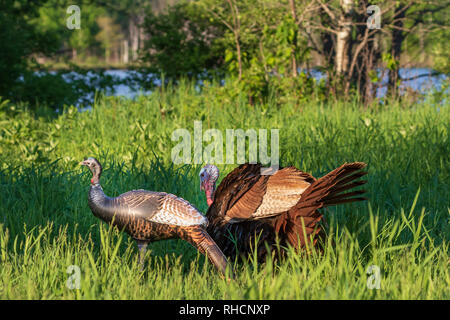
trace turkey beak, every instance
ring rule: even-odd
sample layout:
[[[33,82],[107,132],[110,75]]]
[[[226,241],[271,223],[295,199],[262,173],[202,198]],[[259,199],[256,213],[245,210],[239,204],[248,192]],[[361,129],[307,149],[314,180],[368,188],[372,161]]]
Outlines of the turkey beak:
[[[86,167],[87,163],[84,161],[82,161],[78,164],[81,165],[85,165]]]
[[[200,188],[201,191],[205,191],[206,190],[205,181],[202,177],[201,179]]]
[[[205,175],[200,178],[201,182],[200,180],[200,190],[206,191],[207,190],[207,186],[208,178],[209,178],[207,174],[203,174]]]

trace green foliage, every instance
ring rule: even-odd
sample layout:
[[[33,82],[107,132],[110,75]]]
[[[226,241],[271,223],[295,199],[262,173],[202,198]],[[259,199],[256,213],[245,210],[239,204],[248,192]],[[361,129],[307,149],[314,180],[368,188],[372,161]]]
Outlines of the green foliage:
[[[45,73],[43,74],[26,72],[20,81],[22,85],[18,86],[13,92],[16,101],[25,101],[35,106],[40,105],[44,105],[56,108],[59,106],[75,104],[78,99],[79,91],[75,90],[75,84],[66,82],[63,78],[61,74],[55,74]]]
[[[450,47],[449,42],[445,41],[443,42],[439,42],[434,45],[432,51],[433,56],[435,57],[434,60],[434,69],[439,72],[441,72],[444,74],[450,74],[450,60],[448,57],[448,52],[450,51]],[[446,37],[449,38],[450,36]]]
[[[390,70],[394,70],[398,69],[399,65],[399,61],[394,58],[391,54],[392,53],[385,53],[382,55],[382,59],[385,64],[387,69]]]
[[[364,83],[373,82],[372,89],[379,80],[376,68],[385,64],[389,70],[396,70],[407,55],[412,60],[432,66],[439,72],[448,73],[449,68],[448,49],[448,26],[447,17],[450,9],[437,2],[428,3],[400,1],[383,15],[385,33],[392,33],[392,25],[396,8],[409,5],[403,27],[399,38],[403,45],[401,59],[397,55],[393,61],[389,38],[376,37],[370,40],[380,52],[375,54],[371,71],[358,67],[351,77],[335,73],[335,34],[328,31],[336,27],[341,10],[339,1],[326,3],[336,16],[334,20],[319,7],[314,7],[307,1],[294,1],[297,13],[297,19],[292,15],[291,1],[255,0],[238,0],[159,1],[150,3],[144,0],[81,1],[81,29],[69,30],[66,26],[67,8],[72,2],[65,0],[20,1],[6,0],[0,4],[0,40],[2,47],[0,54],[0,95],[14,101],[22,99],[30,103],[71,104],[79,89],[62,82],[54,74],[44,77],[32,73],[43,68],[35,60],[42,61],[45,66],[73,68],[69,60],[92,67],[107,66],[112,62],[123,66],[125,60],[154,78],[164,73],[166,82],[183,78],[210,79],[214,77],[233,79],[233,87],[246,95],[251,103],[267,101],[272,94],[283,98],[281,104],[292,98],[301,104],[308,93],[326,99],[357,92],[363,101],[369,90],[364,91]],[[352,27],[352,48],[354,52],[363,31],[367,13],[360,11],[354,18],[360,25]],[[310,78],[307,70],[313,68],[326,70],[327,79],[318,84]],[[142,87],[153,87],[153,81],[143,81]],[[371,4],[388,5],[389,1],[379,0]],[[133,61],[138,50],[140,49],[140,61]],[[419,55],[428,58],[423,61],[415,58]],[[360,57],[355,62],[367,61]],[[359,2],[358,9],[365,4]]]
[[[0,43],[2,43],[2,47],[0,51],[0,96],[12,97],[10,90],[17,85],[17,81],[22,74],[26,71],[29,64],[27,60],[30,54],[40,52],[51,52],[55,47],[53,42],[54,38],[51,36],[34,29],[30,22],[30,18],[37,16],[37,6],[45,1],[35,2],[6,0],[0,2]]]
[[[102,46],[105,51],[105,59],[109,60],[111,53],[111,49],[120,45],[120,41],[123,39],[123,35],[120,32],[120,25],[114,23],[114,21],[111,17],[105,16],[101,16],[96,19],[96,21],[100,29],[99,33],[96,35],[96,39],[102,44]]]
[[[236,2],[239,12],[239,22],[235,21],[228,2],[213,0],[205,0],[193,2],[183,3],[170,7],[167,13],[157,15],[148,13],[144,26],[148,37],[145,54],[142,58],[144,62],[150,65],[149,71],[165,74],[166,79],[177,79],[181,76],[193,76],[216,70],[225,70],[229,78],[238,78],[240,58],[242,65],[242,75],[237,87],[249,96],[251,102],[266,100],[270,96],[269,87],[276,87],[277,91],[286,92],[290,90],[299,90],[299,97],[312,90],[313,80],[300,79],[292,79],[292,54],[300,64],[308,61],[310,49],[307,45],[306,40],[299,35],[298,28],[291,15],[287,3],[264,2],[249,0]],[[236,33],[240,49],[240,57],[236,45]]]
[[[178,87],[164,86],[147,97],[140,97],[136,101],[119,98],[99,98],[91,111],[81,112],[72,107],[56,118],[35,115],[10,102],[0,101],[0,299],[257,299],[449,299],[448,247],[449,154],[448,125],[450,118],[448,92],[438,108],[428,102],[407,106],[394,105],[378,106],[378,110],[361,108],[357,103],[337,102],[330,104],[307,102],[299,107],[289,99],[281,106],[275,98],[250,106],[245,95],[230,96],[228,89],[207,81],[200,92],[193,82],[180,81]],[[224,135],[227,128],[280,128],[280,160],[282,165],[293,165],[318,177],[345,162],[363,161],[368,163],[368,202],[328,208],[325,213],[329,226],[329,237],[323,254],[289,253],[287,260],[256,264],[253,260],[236,265],[237,280],[228,283],[217,275],[212,266],[189,245],[181,240],[160,241],[151,245],[145,272],[139,272],[136,246],[128,236],[108,227],[93,216],[87,205],[89,174],[77,165],[84,156],[97,156],[104,166],[102,184],[106,193],[112,196],[137,188],[175,193],[205,212],[207,208],[204,196],[199,190],[199,165],[174,166],[170,158],[172,147],[178,142],[170,141],[174,129],[187,128],[193,135],[193,121],[203,120],[203,130],[217,127]],[[69,276],[66,272],[69,264],[81,267],[81,289],[69,290],[65,284]],[[381,290],[367,289],[367,267],[375,264],[381,268]],[[237,165],[221,164],[221,179]]]
[[[107,93],[112,91],[114,86],[129,81],[126,79],[121,80],[117,77],[105,74],[105,71],[92,72],[88,70],[81,69],[74,66],[73,71],[64,71],[50,72],[44,71],[36,72],[24,71],[23,75],[14,88],[10,91],[15,101],[21,101],[32,109],[37,110],[41,107],[47,107],[61,110],[66,106],[92,103],[94,98],[97,93]]]
[[[146,16],[143,26],[148,38],[145,43],[145,49],[142,59],[148,67],[148,71],[152,73],[159,74],[164,73],[167,79],[176,79],[181,76],[190,77],[195,77],[201,75],[207,71],[212,72],[221,66],[221,55],[222,47],[215,41],[223,35],[223,28],[217,24],[210,24],[208,20],[192,5],[186,2],[183,2],[169,8],[167,13],[156,14],[150,11]]]
[[[77,61],[99,52],[102,45],[105,51],[111,49],[103,42],[102,44],[102,38],[100,35],[100,41],[98,40],[99,34],[103,31],[97,20],[103,18],[106,14],[104,9],[91,5],[84,4],[83,7],[80,22],[82,27],[79,29],[70,30],[70,36],[65,46],[77,51]]]
[[[93,47],[89,35],[94,31],[90,19],[100,12],[87,3],[84,9],[82,19],[83,29],[71,31],[65,25],[67,15],[66,11],[69,1],[64,2],[51,0],[34,2],[26,1],[1,1],[0,20],[0,41],[2,45],[0,52],[0,95],[15,102],[23,101],[31,106],[44,105],[61,109],[65,105],[75,104],[84,95],[89,92],[93,93],[97,90],[101,91],[112,86],[111,79],[100,73],[89,83],[72,76],[67,76],[67,72],[47,73],[33,58],[40,54],[51,56],[66,43],[70,43],[74,49],[85,49]],[[87,72],[79,69],[72,68],[85,76]],[[81,40],[83,48],[78,44],[76,39]]]
[[[424,62],[428,62],[437,71],[446,74],[450,74],[450,60],[448,57],[449,43],[445,40],[450,38],[449,24],[450,6],[444,2],[436,2],[424,3],[418,2],[408,10],[407,16],[409,19],[414,18],[421,23],[408,36],[405,45],[404,52],[415,58],[420,57]],[[412,21],[407,19],[405,27],[410,29]]]

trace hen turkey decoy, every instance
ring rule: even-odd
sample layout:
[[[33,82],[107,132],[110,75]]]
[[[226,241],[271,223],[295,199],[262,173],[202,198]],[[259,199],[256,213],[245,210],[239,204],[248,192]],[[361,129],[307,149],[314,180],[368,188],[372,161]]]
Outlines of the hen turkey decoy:
[[[318,209],[343,203],[366,200],[362,195],[366,190],[346,191],[365,184],[367,180],[355,180],[368,173],[360,170],[367,165],[361,162],[345,163],[345,164],[318,179],[293,167],[280,168],[274,175],[261,175],[261,164],[242,164],[226,176],[215,191],[216,182],[219,176],[219,169],[213,165],[206,165],[200,172],[200,188],[204,190],[209,208],[206,215],[209,221],[208,232],[227,256],[233,258],[239,253],[245,255],[249,254],[254,248],[256,242],[258,242],[257,253],[260,260],[268,253],[264,241],[269,245],[270,251],[275,250],[277,243],[283,246],[290,245],[296,248],[304,248],[306,242],[312,238],[314,246],[318,239],[324,236],[324,232],[319,222],[324,216]]]
[[[172,194],[142,190],[136,190],[130,191],[113,198],[106,196],[100,184],[100,178],[103,168],[97,159],[91,157],[79,163],[87,167],[92,171],[92,176],[88,199],[89,206],[94,215],[108,223],[112,223],[120,229],[125,231],[136,240],[139,248],[141,267],[143,266],[143,259],[148,242],[173,238],[180,238],[188,242],[209,258],[215,267],[224,275],[227,265],[227,259],[205,229],[208,223],[207,219],[195,208],[185,200]]]

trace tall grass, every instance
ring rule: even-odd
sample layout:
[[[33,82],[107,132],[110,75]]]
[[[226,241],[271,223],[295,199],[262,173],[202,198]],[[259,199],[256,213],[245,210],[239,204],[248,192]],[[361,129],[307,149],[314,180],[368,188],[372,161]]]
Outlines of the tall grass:
[[[226,96],[217,85],[206,86],[200,93],[193,85],[185,83],[176,88],[165,87],[148,97],[140,97],[135,101],[118,98],[99,98],[91,111],[81,113],[70,107],[60,116],[40,116],[19,108],[3,104],[0,111],[0,299],[330,299],[448,299],[450,283],[448,268],[449,214],[449,152],[448,127],[450,120],[448,101],[438,107],[428,102],[408,108],[398,105],[388,105],[377,110],[360,108],[357,104],[339,102],[328,106],[315,103],[277,105],[275,100],[260,106],[248,106],[245,97]],[[147,257],[147,268],[143,273],[139,269],[136,246],[130,238],[96,219],[87,206],[89,174],[77,165],[84,156],[96,156],[104,166],[102,184],[106,193],[112,196],[137,188],[175,193],[206,212],[207,206],[198,181],[199,164],[177,166],[171,163],[172,131],[186,127],[191,133],[196,120],[202,120],[203,129],[216,128],[224,132],[228,128],[280,129],[280,158],[282,165],[293,165],[318,177],[347,161],[363,161],[368,163],[368,202],[329,208],[325,213],[329,225],[327,242],[323,254],[290,253],[285,261],[271,261],[259,265],[253,260],[235,265],[237,279],[229,284],[220,277],[209,263],[184,241],[170,240],[153,243]],[[77,265],[81,271],[80,289],[69,290],[67,267]],[[381,273],[380,289],[369,289],[367,269],[372,265],[379,266]],[[237,165],[219,165],[222,178]]]

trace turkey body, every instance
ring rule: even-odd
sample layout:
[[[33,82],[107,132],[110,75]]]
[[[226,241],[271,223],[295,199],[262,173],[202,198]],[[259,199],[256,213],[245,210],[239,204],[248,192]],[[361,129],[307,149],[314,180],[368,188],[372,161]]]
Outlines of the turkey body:
[[[364,180],[354,181],[367,173],[359,170],[365,167],[365,163],[356,162],[345,164],[319,179],[294,167],[281,168],[272,175],[261,175],[262,166],[258,164],[243,164],[234,170],[224,178],[214,193],[214,199],[206,214],[209,221],[207,230],[227,257],[234,258],[240,255],[247,256],[256,250],[258,259],[263,260],[268,253],[277,252],[283,254],[285,248],[289,245],[295,248],[304,248],[307,242],[311,241],[314,246],[319,239],[326,237],[321,222],[323,215],[318,209],[333,205],[367,199],[359,196],[366,191],[360,190],[345,193],[343,192],[365,184]]]
[[[155,192],[143,190],[134,190],[123,194],[115,198],[111,198],[105,195],[100,185],[94,185],[90,187],[88,203],[91,210],[95,216],[109,223],[113,222],[114,225],[128,233],[136,240],[151,242],[161,240],[181,237],[192,232],[200,227],[206,227],[208,222],[202,214],[185,200],[174,195],[161,192]]]
[[[116,197],[108,197],[104,192],[100,184],[100,177],[102,170],[100,163],[94,158],[89,158],[79,163],[89,167],[93,175],[88,196],[88,204],[93,214],[104,221],[116,226],[122,231],[126,232],[137,241],[140,252],[141,269],[144,265],[143,258],[147,245],[151,242],[166,239],[179,238],[188,242],[209,258],[215,267],[224,275],[228,264],[227,259],[214,241],[209,235],[206,230],[208,223],[207,219],[193,206],[187,201],[172,194],[142,190],[135,190],[127,192]]]

